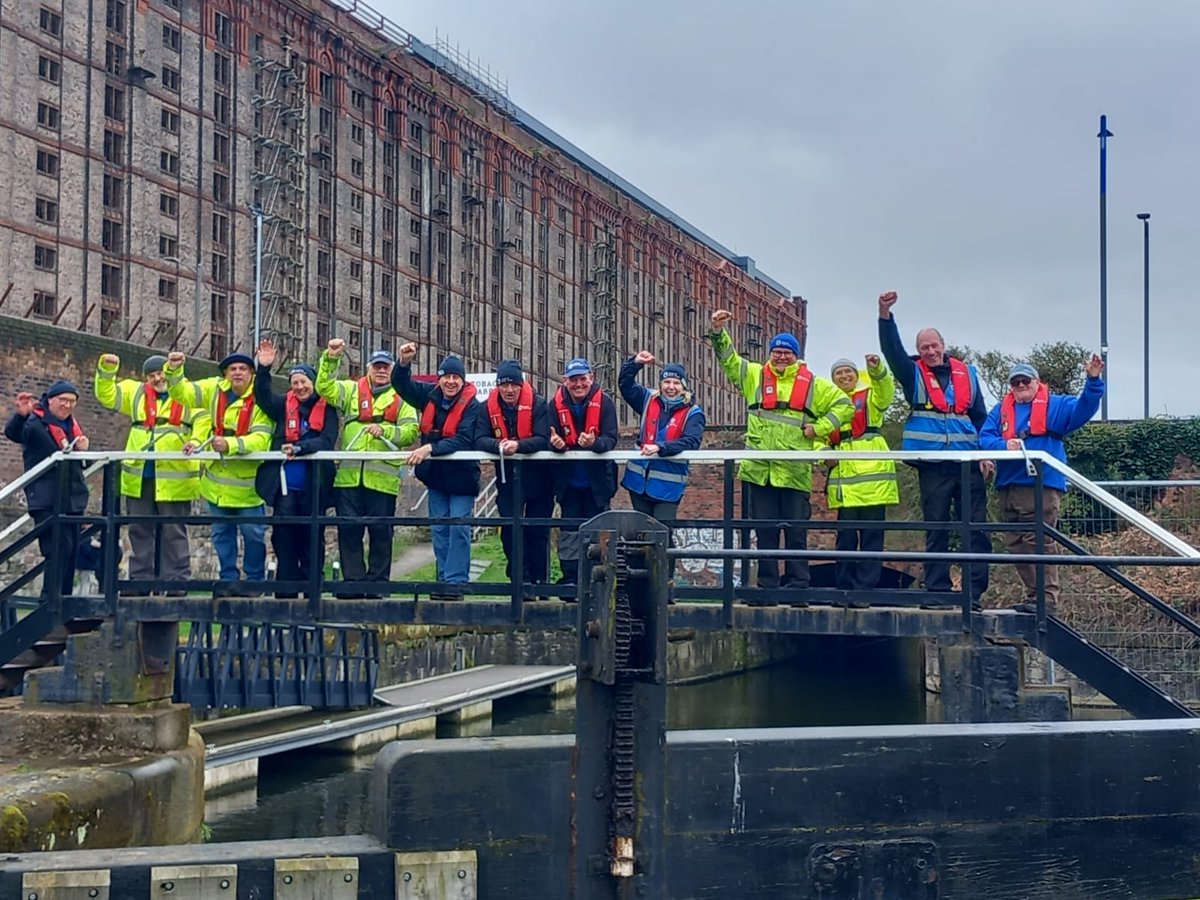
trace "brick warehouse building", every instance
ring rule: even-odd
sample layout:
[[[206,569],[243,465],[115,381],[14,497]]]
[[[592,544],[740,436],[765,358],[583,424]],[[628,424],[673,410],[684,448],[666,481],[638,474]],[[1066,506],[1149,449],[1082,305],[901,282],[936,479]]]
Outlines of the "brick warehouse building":
[[[611,388],[620,357],[642,348],[687,365],[713,424],[742,424],[745,412],[703,340],[711,310],[721,305],[736,312],[735,340],[747,354],[763,353],[770,333],[790,329],[804,342],[804,301],[656,202],[512,103],[504,90],[447,49],[423,43],[356,0],[0,0],[0,71],[13,89],[0,98],[0,198],[0,313],[212,360],[252,345],[255,285],[255,204],[264,211],[260,327],[292,356],[312,360],[331,336],[344,337],[356,373],[370,350],[416,340],[423,348],[416,364],[426,372],[449,350],[462,354],[471,371],[490,371],[502,358],[519,357],[544,390],[571,356],[587,355]]]

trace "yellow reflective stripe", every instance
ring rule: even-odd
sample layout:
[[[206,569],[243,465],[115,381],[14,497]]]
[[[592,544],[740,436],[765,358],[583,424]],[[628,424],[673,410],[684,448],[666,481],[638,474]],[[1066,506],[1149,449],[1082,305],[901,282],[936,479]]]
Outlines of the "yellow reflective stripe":
[[[913,409],[910,414],[911,418],[927,418],[942,421],[953,421],[965,424],[972,424],[969,415],[950,412],[944,413],[935,410]]]
[[[802,413],[796,416],[791,416],[776,412],[772,410],[764,410],[760,408],[748,410],[748,414],[765,420],[786,424],[798,427],[803,427],[806,422],[806,416]]]
[[[833,429],[839,429],[841,426],[841,420],[836,416],[832,410],[825,414],[824,418],[829,421]]]
[[[205,469],[202,476],[215,484],[231,487],[243,488],[248,487],[253,487],[255,483],[255,477],[239,478],[232,476],[216,475],[209,469]]]
[[[246,453],[246,449],[244,439],[243,437],[235,437],[234,441],[237,447],[237,451],[240,455]]]
[[[650,469],[646,477],[651,480],[680,483],[687,483],[688,479],[686,475],[675,473],[664,472],[654,469]]]
[[[247,433],[252,434],[261,433],[272,434],[274,430],[271,425],[263,425],[254,425],[249,428]]]
[[[882,471],[871,473],[862,473],[844,477],[840,476],[831,476],[831,481],[835,481],[839,484],[855,484],[873,482],[893,482],[897,480],[896,472],[887,472]]]
[[[419,420],[414,416],[408,416],[410,417],[398,418],[395,424],[399,425],[404,424],[416,424]]]
[[[199,478],[199,470],[186,471],[171,469],[165,469],[158,465],[155,470],[155,479],[188,479]]]
[[[729,359],[734,353],[732,340],[717,351],[718,360],[723,362]],[[745,373],[745,362],[743,359],[743,377]]]
[[[381,460],[369,460],[362,463],[363,472],[370,471],[386,475],[390,477],[397,475],[400,468],[403,464],[401,461],[394,464]]]

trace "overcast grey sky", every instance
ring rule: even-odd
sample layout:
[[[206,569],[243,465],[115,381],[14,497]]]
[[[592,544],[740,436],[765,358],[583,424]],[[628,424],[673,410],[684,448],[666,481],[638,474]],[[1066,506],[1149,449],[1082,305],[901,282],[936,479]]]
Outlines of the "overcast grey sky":
[[[437,30],[507,77],[511,99],[688,220],[809,300],[809,364],[824,373],[832,359],[876,351],[876,296],[885,289],[898,290],[897,320],[908,341],[920,326],[937,325],[951,343],[1018,353],[1039,341],[1070,340],[1099,347],[1098,117],[1109,116],[1108,269],[1110,418],[1139,417],[1142,410],[1142,227],[1135,213],[1152,212],[1152,414],[1195,415],[1200,409],[1195,390],[1196,254],[1200,193],[1195,176],[1200,135],[1200,3],[1037,0],[914,2],[718,2],[714,0],[608,0],[604,3],[460,0],[373,0],[376,8],[429,43]]]

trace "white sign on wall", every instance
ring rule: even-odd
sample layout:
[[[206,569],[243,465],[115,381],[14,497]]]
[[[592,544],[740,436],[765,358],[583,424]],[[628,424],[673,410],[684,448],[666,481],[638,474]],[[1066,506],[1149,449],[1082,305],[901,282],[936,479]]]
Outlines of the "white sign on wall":
[[[476,399],[481,402],[485,402],[495,386],[496,377],[494,372],[486,373],[468,373],[465,380],[476,387]]]

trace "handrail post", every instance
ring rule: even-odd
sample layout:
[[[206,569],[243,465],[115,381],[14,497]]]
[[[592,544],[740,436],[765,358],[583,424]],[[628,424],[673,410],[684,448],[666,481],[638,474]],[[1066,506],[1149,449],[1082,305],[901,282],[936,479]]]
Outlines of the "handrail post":
[[[723,478],[723,545],[726,550],[734,549],[734,494],[735,468],[733,459],[727,459],[722,462]],[[734,559],[726,558],[722,563],[723,619],[726,628],[731,628],[733,624],[734,584]],[[743,558],[742,570],[743,584],[745,583],[745,562]]]
[[[749,509],[749,491],[746,481],[741,481],[741,519],[752,518]],[[751,569],[751,560],[749,556],[742,556],[741,561],[741,583],[744,589],[750,586]],[[748,550],[751,544],[752,529],[748,527],[740,528],[741,536],[741,549]]]
[[[308,484],[311,497],[308,513],[310,528],[308,536],[309,548],[310,573],[308,591],[308,605],[310,613],[316,621],[320,619],[324,578],[324,526],[322,522],[324,511],[321,496],[321,482],[320,471],[322,464],[315,462],[310,464],[310,468]]]
[[[45,560],[43,593],[48,603],[55,622],[61,623],[63,597],[61,589],[63,565],[67,564],[63,539],[64,535],[62,518],[69,492],[69,460],[60,454],[57,462],[55,499],[52,509],[50,544],[51,552]]]
[[[960,465],[961,478],[960,509],[960,553],[971,554],[971,501],[972,497],[971,482],[972,466],[978,465],[976,461],[964,460]],[[960,566],[961,570],[962,615],[964,632],[969,632],[971,628],[972,596],[971,580],[973,566],[969,559],[964,559]]]
[[[105,463],[102,474],[102,512],[105,518],[103,554],[103,572],[101,587],[107,612],[111,615],[115,613],[119,599],[117,554],[120,538],[120,527],[118,522],[120,498],[118,488],[121,463],[110,460]]]
[[[1044,482],[1043,467],[1040,460],[1034,460],[1035,475],[1034,494],[1034,520],[1035,552],[1040,556],[1046,552],[1046,531],[1044,519],[1044,503],[1043,494]],[[1039,561],[1035,567],[1036,624],[1038,632],[1045,632],[1047,612],[1045,590],[1045,564]]]
[[[512,619],[514,623],[521,623],[523,615],[523,603],[525,587],[524,556],[524,491],[521,460],[512,459],[512,520],[509,526],[511,535],[512,557],[510,565],[511,574],[510,579]],[[503,460],[497,465],[504,465]]]

